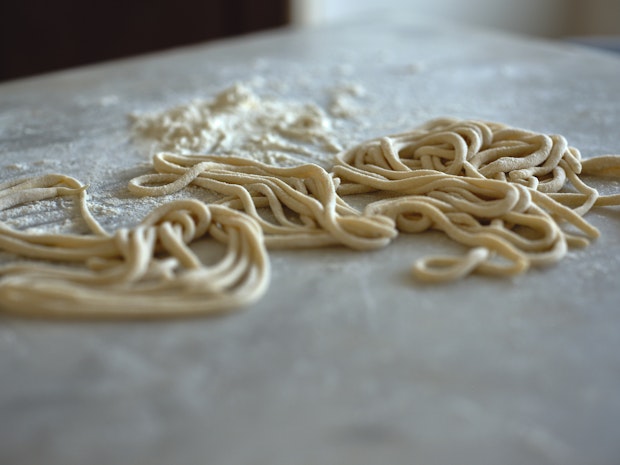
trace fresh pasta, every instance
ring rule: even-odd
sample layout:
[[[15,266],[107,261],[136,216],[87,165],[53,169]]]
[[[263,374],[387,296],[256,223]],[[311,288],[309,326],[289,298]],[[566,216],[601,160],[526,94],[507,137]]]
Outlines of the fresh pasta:
[[[27,258],[45,259],[63,263],[21,261],[0,265],[0,300],[2,310],[31,315],[74,317],[136,317],[185,316],[219,312],[251,303],[262,296],[268,286],[270,270],[260,227],[250,216],[221,205],[208,205],[193,199],[175,200],[155,209],[133,229],[121,228],[113,234],[106,233],[91,215],[85,202],[84,187],[77,180],[61,175],[51,175],[0,186],[0,207],[5,208],[58,195],[78,195],[83,216],[93,232],[87,235],[65,234],[29,234],[12,229],[0,222],[0,248]],[[226,253],[220,261],[211,265],[204,264],[188,245],[206,234],[227,245]],[[79,263],[80,267],[67,266],[65,262]]]
[[[292,247],[304,248],[340,244],[359,250],[367,250],[386,246],[396,235],[393,222],[383,215],[362,214],[350,206],[336,193],[337,181],[325,170],[318,165],[308,164],[292,167],[278,167],[243,158],[195,155],[177,155],[161,152],[153,157],[153,166],[158,173],[141,176],[130,181],[128,190],[137,195],[166,195],[177,191],[190,184],[204,188],[224,196],[218,203],[241,209],[258,221],[265,233],[266,244],[271,248]],[[272,222],[259,214],[258,208],[267,208],[273,218]]]
[[[0,309],[22,314],[79,317],[154,317],[209,314],[243,306],[260,299],[269,285],[270,268],[267,250],[277,248],[303,248],[342,245],[362,251],[385,247],[400,233],[420,233],[434,228],[469,250],[462,255],[426,257],[413,263],[413,276],[424,282],[447,282],[475,273],[499,276],[512,276],[559,262],[571,247],[585,247],[601,233],[583,218],[594,207],[620,205],[620,194],[604,196],[583,181],[582,176],[617,176],[620,172],[620,156],[608,155],[586,159],[561,136],[540,134],[496,123],[442,118],[408,132],[372,139],[339,153],[329,171],[313,163],[284,168],[241,157],[199,154],[158,153],[152,158],[154,172],[131,179],[127,189],[136,196],[167,196],[192,185],[218,195],[217,200],[207,203],[194,199],[172,200],[151,211],[136,227],[107,232],[90,213],[85,186],[72,177],[54,174],[0,184],[0,211],[58,196],[74,197],[89,231],[85,234],[37,234],[17,230],[0,221],[0,248],[23,259],[0,265]],[[190,244],[208,236],[226,245],[225,255],[214,264],[203,263]],[[353,207],[350,196],[372,193],[361,209]]]
[[[598,191],[581,180],[578,174],[603,175],[618,171],[620,160],[618,156],[595,157],[582,163],[580,152],[567,144],[563,136],[539,134],[491,122],[437,119],[411,132],[371,140],[338,154],[332,173],[342,179],[338,192],[345,194],[376,191],[398,194],[395,198],[370,204],[365,210],[375,215],[384,214],[395,219],[400,231],[419,232],[432,228],[441,230],[458,243],[477,249],[477,253],[458,258],[444,257],[424,259],[414,265],[413,272],[420,279],[428,281],[446,281],[461,277],[474,271],[493,274],[512,275],[524,272],[532,266],[547,265],[561,260],[570,246],[584,246],[599,235],[599,231],[582,218],[595,205],[620,205],[620,195],[599,196]],[[560,224],[570,224],[583,233],[579,235],[566,232]],[[562,192],[568,181],[577,192]],[[498,257],[510,261],[510,265],[498,264]]]

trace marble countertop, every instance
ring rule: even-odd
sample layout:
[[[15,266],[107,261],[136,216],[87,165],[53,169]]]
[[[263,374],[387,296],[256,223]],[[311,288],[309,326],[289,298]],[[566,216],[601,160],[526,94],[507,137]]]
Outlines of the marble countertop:
[[[433,251],[460,250],[438,233],[399,237],[393,246],[367,254],[336,248],[319,251],[278,251],[272,253],[273,281],[266,296],[256,304],[225,317],[157,322],[69,322],[0,317],[0,460],[1,464],[92,465],[148,464],[271,465],[412,463],[612,465],[620,462],[620,290],[620,216],[617,208],[592,212],[587,218],[601,230],[602,237],[586,249],[572,251],[562,263],[512,279],[470,278],[448,286],[424,286],[411,280],[408,270],[414,259]],[[145,171],[149,158],[130,138],[127,113],[165,108],[195,98],[206,98],[235,82],[251,83],[266,92],[327,107],[333,88],[352,83],[365,90],[356,102],[360,112],[337,127],[342,144],[405,130],[436,116],[489,119],[542,132],[562,134],[586,156],[620,152],[620,59],[613,55],[576,46],[393,16],[310,29],[274,31],[0,84],[0,181],[34,172],[61,171],[89,182],[94,196],[103,199],[121,195],[128,178]],[[600,189],[618,190],[614,180]]]

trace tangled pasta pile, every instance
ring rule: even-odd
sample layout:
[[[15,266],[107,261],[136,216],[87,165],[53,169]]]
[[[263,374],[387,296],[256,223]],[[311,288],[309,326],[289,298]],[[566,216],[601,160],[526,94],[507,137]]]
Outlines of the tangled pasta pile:
[[[597,190],[585,184],[578,175],[616,175],[620,167],[620,156],[605,156],[582,160],[578,150],[569,146],[563,136],[540,134],[496,123],[437,119],[411,132],[371,140],[338,155],[332,172],[342,180],[339,192],[346,194],[375,191],[388,192],[397,196],[369,204],[364,213],[375,215],[384,215],[395,220],[399,231],[419,232],[429,229],[439,229],[457,242],[471,248],[471,252],[462,257],[432,257],[418,261],[413,270],[417,278],[428,281],[444,281],[460,278],[474,271],[488,274],[513,275],[521,273],[533,266],[547,265],[562,260],[569,247],[584,246],[599,235],[599,231],[582,218],[593,206],[620,205],[620,195],[600,196]],[[568,224],[575,227],[581,234],[569,233],[562,227]],[[568,180],[577,192],[563,192]]]
[[[44,315],[121,317],[194,315],[219,312],[254,302],[263,295],[269,284],[268,248],[307,248],[340,244],[360,251],[386,247],[400,232],[417,233],[435,228],[469,249],[465,255],[428,257],[414,263],[413,272],[418,279],[430,282],[451,281],[475,273],[510,276],[560,261],[570,247],[584,247],[600,233],[582,217],[595,206],[620,205],[620,195],[600,196],[597,190],[585,184],[579,175],[617,175],[620,170],[620,156],[605,156],[582,160],[578,150],[569,146],[562,136],[540,134],[495,123],[439,119],[407,133],[370,140],[338,154],[330,172],[313,163],[292,167],[273,166],[253,160],[228,156],[160,153],[153,157],[154,173],[139,176],[129,182],[129,191],[138,196],[165,196],[191,185],[219,194],[219,201],[208,204],[192,199],[171,201],[154,210],[137,227],[107,233],[88,210],[84,185],[69,176],[53,175],[0,184],[0,211],[24,203],[60,196],[74,196],[79,203],[81,214],[92,232],[88,234],[34,234],[18,231],[0,222],[0,248],[18,255],[48,262],[16,262],[0,266],[0,304],[3,310]],[[227,245],[226,254],[215,264],[204,264],[189,245],[206,234]],[[345,200],[349,195],[375,192],[377,196],[360,211]],[[75,262],[80,268],[52,262]]]

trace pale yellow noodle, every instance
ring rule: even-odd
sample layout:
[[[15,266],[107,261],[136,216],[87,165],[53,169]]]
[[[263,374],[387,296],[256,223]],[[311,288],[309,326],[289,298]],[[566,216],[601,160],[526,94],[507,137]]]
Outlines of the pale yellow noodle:
[[[190,184],[224,195],[226,205],[243,210],[258,221],[266,235],[265,241],[269,247],[312,247],[339,244],[361,250],[384,247],[395,237],[396,232],[391,221],[382,216],[363,215],[341,201],[337,193],[333,177],[318,165],[310,164],[287,168],[272,166],[255,161],[241,158],[198,155],[180,155],[161,153],[153,157],[153,165],[160,173],[141,176],[130,181],[129,190],[137,195],[165,195],[177,191]],[[270,209],[274,221],[269,221],[258,213],[257,204]],[[289,220],[284,212],[285,208],[296,221]]]
[[[13,262],[0,266],[0,298],[3,310],[27,315],[77,317],[145,317],[184,316],[214,313],[245,305],[260,298],[268,286],[270,270],[260,227],[249,216],[221,205],[208,205],[193,199],[170,202],[154,210],[135,228],[118,230],[112,235],[40,235],[15,231],[0,222],[0,247],[24,256],[82,263],[83,267],[35,262]],[[49,198],[55,191],[56,195],[80,195],[84,191],[71,179],[49,177],[42,180],[11,185],[0,196],[5,205],[15,206],[35,198]],[[204,265],[187,245],[208,234],[229,245],[225,256],[215,265]],[[39,188],[40,183],[54,184],[54,187]],[[82,211],[88,211],[85,202]],[[58,186],[64,183],[72,187]]]
[[[320,247],[339,244],[363,251],[387,246],[399,232],[418,233],[434,228],[470,250],[460,256],[425,257],[412,265],[415,278],[433,283],[460,279],[472,273],[512,277],[535,267],[558,263],[570,247],[585,246],[600,233],[582,217],[594,207],[620,205],[620,194],[602,196],[579,176],[617,176],[620,172],[620,157],[610,155],[582,160],[581,154],[560,135],[540,134],[492,122],[466,121],[445,118],[433,120],[409,132],[369,140],[338,154],[330,172],[314,164],[280,168],[245,158],[198,154],[157,153],[152,159],[155,172],[132,179],[127,188],[136,196],[166,196],[192,185],[220,196],[209,205],[194,199],[171,201],[153,210],[137,226],[108,233],[88,210],[86,187],[72,177],[54,174],[0,183],[0,211],[59,196],[75,197],[81,216],[90,230],[88,234],[36,234],[16,229],[0,221],[0,249],[28,259],[0,265],[0,307],[6,311],[39,316],[112,317],[116,318],[182,316],[216,313],[252,303],[263,295],[269,283],[270,268],[266,249]],[[213,264],[205,264],[190,247],[194,241],[209,236],[227,245],[223,257]],[[347,201],[347,195],[378,192],[360,212]]]
[[[367,211],[392,217],[400,229],[417,232],[430,228],[441,229],[456,241],[466,246],[489,250],[490,254],[477,252],[458,259],[425,259],[413,267],[416,277],[430,281],[451,280],[473,271],[512,274],[523,272],[531,266],[547,265],[561,260],[570,246],[583,246],[599,235],[599,231],[581,217],[595,206],[620,205],[620,195],[600,197],[597,190],[587,185],[579,176],[582,170],[588,174],[611,174],[620,172],[620,157],[612,156],[590,159],[583,164],[578,150],[569,146],[563,136],[539,134],[494,123],[440,119],[429,123],[411,132],[371,140],[338,154],[333,172],[342,179],[338,192],[343,195],[375,191],[397,193],[398,197],[369,206]],[[582,235],[565,232],[559,224],[569,223],[581,230]],[[515,266],[495,266],[493,261],[496,256],[511,260]],[[569,181],[577,193],[560,192]],[[537,233],[534,238],[517,234],[521,230]],[[471,214],[463,223],[463,212]],[[431,199],[442,199],[441,205]],[[455,177],[461,178],[460,185]]]

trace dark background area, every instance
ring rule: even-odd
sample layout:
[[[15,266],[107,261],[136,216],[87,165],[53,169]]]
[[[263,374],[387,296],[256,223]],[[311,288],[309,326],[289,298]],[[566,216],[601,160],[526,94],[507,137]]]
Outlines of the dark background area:
[[[283,26],[289,22],[288,0],[109,0],[105,2],[89,2],[82,0],[0,0],[0,80],[12,79],[50,71],[124,57],[189,44]]]

